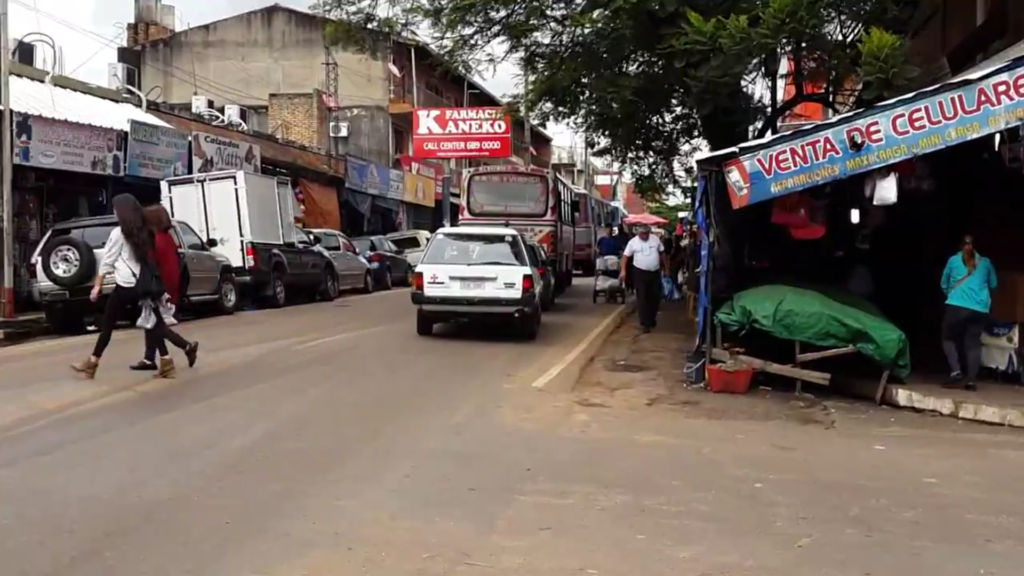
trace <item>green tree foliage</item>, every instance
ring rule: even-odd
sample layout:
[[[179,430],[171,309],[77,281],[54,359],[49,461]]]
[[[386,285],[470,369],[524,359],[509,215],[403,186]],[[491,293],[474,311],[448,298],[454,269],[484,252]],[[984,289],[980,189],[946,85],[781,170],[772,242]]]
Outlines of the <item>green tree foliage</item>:
[[[425,39],[460,71],[477,70],[510,58],[519,64],[528,80],[525,93],[511,96],[525,104],[534,122],[564,121],[589,134],[603,154],[630,167],[639,179],[670,183],[690,152],[703,140],[715,150],[770,132],[784,115],[802,102],[815,102],[834,108],[876,100],[905,87],[916,71],[905,64],[905,39],[908,23],[921,0],[487,0],[320,0],[312,9],[339,22],[330,32],[331,41],[367,46],[371,31]],[[784,56],[792,56],[796,95],[772,107],[754,94],[766,91],[770,73]],[[821,93],[804,92],[804,81],[826,87]]]

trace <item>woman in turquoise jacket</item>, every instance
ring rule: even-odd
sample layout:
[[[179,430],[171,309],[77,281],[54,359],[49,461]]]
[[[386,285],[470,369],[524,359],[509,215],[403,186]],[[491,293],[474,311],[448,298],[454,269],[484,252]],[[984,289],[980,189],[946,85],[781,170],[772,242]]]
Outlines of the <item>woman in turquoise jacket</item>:
[[[965,236],[960,252],[952,256],[948,261],[942,275],[941,287],[946,297],[942,331],[942,346],[949,365],[951,377],[948,386],[974,391],[981,358],[981,335],[988,322],[991,303],[991,290],[996,288],[997,283],[995,270],[989,259],[983,257],[974,250],[972,236]],[[966,375],[961,371],[958,348],[963,348],[966,364]]]

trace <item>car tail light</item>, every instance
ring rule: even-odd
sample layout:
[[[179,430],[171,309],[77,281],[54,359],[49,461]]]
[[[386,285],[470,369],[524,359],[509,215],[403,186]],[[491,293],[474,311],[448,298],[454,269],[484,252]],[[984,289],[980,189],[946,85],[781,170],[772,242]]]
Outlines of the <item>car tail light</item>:
[[[413,281],[412,285],[413,291],[422,292],[424,289],[424,280],[422,272],[415,272],[413,276]]]
[[[542,267],[540,267],[539,266],[538,271],[541,276],[543,276],[547,274],[547,272],[546,268]]]
[[[523,275],[522,286],[522,290],[524,294],[532,293],[535,289],[533,276],[529,274]]]
[[[257,268],[257,263],[253,246],[249,243],[245,243],[245,262],[246,268]]]
[[[386,257],[380,253],[371,253],[368,258],[370,262],[375,262],[382,263],[386,261]]]

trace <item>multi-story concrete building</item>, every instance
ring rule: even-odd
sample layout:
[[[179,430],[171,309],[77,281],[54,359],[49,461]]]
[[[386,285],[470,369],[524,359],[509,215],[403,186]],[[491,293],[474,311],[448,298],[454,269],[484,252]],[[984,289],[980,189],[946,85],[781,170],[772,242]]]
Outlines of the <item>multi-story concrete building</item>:
[[[962,74],[992,59],[1005,61],[1024,54],[1024,3],[1017,0],[924,0],[911,25],[910,61],[922,70],[915,83],[922,88]]]
[[[245,107],[248,128],[338,154],[351,154],[384,165],[394,165],[396,158],[410,151],[411,106],[499,106],[500,100],[471,79],[451,72],[433,51],[418,42],[386,41],[367,53],[337,45],[325,47],[324,36],[328,20],[296,9],[273,5],[181,31],[137,22],[129,30],[128,46],[119,51],[119,62],[138,71],[139,89],[165,104],[190,114],[194,95],[209,97],[217,110],[228,104]],[[521,159],[530,155],[534,164],[545,165],[550,158],[550,138],[538,129],[531,130],[530,145],[526,145],[525,128],[520,121],[514,128],[516,144],[514,151]],[[348,126],[346,137],[330,137],[331,118]]]

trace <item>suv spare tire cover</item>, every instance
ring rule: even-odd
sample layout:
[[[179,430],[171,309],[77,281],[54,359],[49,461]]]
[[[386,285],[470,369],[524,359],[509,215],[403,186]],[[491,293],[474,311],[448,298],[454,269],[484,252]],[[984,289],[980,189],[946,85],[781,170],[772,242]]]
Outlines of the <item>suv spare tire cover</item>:
[[[56,285],[65,288],[74,288],[87,284],[96,274],[96,260],[94,252],[90,245],[83,240],[72,235],[64,235],[50,240],[44,246],[40,254],[40,259],[43,271],[47,278]],[[78,268],[73,267],[67,275],[60,274],[52,268],[51,259],[55,252],[59,255],[63,254],[70,255],[77,253]]]

